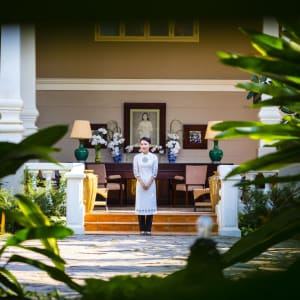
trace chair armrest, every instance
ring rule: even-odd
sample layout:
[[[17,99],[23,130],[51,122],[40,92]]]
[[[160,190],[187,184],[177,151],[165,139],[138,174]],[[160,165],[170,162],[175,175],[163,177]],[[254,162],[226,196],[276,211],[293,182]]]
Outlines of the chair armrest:
[[[106,178],[109,180],[112,180],[121,179],[121,175],[110,175]]]
[[[98,194],[102,196],[103,198],[107,199],[108,195],[108,189],[106,188],[97,188],[97,190],[96,194]]]
[[[184,181],[184,177],[183,176],[175,175],[174,178],[174,180],[183,181]]]

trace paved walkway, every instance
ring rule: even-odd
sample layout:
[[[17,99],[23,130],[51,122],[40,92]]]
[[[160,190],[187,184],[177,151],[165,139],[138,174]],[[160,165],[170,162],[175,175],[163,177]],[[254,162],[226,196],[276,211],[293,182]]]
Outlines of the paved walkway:
[[[150,236],[128,235],[78,235],[59,241],[60,254],[66,261],[66,272],[79,283],[83,283],[83,280],[88,277],[106,279],[118,275],[148,275],[155,274],[161,276],[165,276],[175,271],[183,268],[186,264],[186,259],[189,253],[189,249],[197,237],[193,236],[168,235],[162,236],[156,235]],[[254,269],[266,269],[271,270],[284,269],[300,255],[300,240],[290,240],[273,247],[255,259],[245,264],[238,264],[225,270],[225,276],[242,276],[243,273]],[[43,293],[52,291],[56,288],[64,295],[71,299],[75,297],[74,292],[69,290],[66,286],[48,277],[46,273],[29,266],[22,264],[10,264],[9,268],[21,283],[25,284],[28,290],[38,291]],[[237,241],[237,238],[213,236],[212,238],[217,242],[218,249],[222,252],[227,250],[231,245]],[[32,253],[23,252],[18,249],[11,248],[2,255],[1,264],[14,253],[16,253],[33,258]],[[30,242],[29,245],[37,245],[37,242]],[[46,259],[40,257],[39,259],[47,263]],[[38,258],[38,255],[34,254],[34,258]]]

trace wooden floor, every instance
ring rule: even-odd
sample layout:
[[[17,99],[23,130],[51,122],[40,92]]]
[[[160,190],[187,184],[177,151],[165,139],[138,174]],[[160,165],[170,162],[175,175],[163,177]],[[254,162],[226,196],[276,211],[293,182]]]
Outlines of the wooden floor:
[[[118,207],[107,210],[96,209],[91,212],[86,214],[85,219],[85,234],[139,234],[137,216],[134,212],[134,208],[123,208]],[[197,235],[197,228],[196,223],[199,217],[203,215],[210,216],[213,220],[214,224],[213,229],[213,233],[217,233],[217,219],[216,214],[210,211],[200,211],[194,212],[192,208],[171,208],[168,207],[164,208],[158,208],[158,213],[154,215],[153,219],[152,232],[154,234],[164,235],[165,234]]]

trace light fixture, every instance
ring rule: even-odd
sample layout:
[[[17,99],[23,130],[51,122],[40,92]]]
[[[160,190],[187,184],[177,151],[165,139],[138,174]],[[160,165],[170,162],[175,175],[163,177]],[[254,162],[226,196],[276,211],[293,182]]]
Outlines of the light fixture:
[[[88,149],[85,148],[83,144],[84,140],[92,138],[92,133],[91,129],[90,122],[86,120],[75,120],[73,124],[73,125],[70,137],[73,138],[79,139],[79,146],[78,148],[74,150],[74,154],[78,162],[85,162],[89,154]]]
[[[221,160],[223,156],[223,152],[218,146],[218,140],[215,139],[215,137],[220,131],[211,130],[213,129],[211,127],[216,124],[221,122],[223,121],[208,121],[207,129],[206,130],[205,139],[212,140],[213,140],[214,144],[214,148],[209,151],[209,156],[212,162],[215,163],[219,163]]]

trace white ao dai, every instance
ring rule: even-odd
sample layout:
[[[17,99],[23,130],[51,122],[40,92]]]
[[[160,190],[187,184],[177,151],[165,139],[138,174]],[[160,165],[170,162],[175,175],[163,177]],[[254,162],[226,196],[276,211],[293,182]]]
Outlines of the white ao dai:
[[[136,181],[136,194],[135,209],[135,213],[139,215],[151,215],[157,213],[156,187],[155,179],[147,190],[144,190],[138,181]],[[140,176],[143,182],[148,183],[151,177],[156,178],[158,170],[158,160],[155,154],[149,152],[148,154],[141,153],[137,154],[134,158],[133,163],[133,171],[135,178]]]

